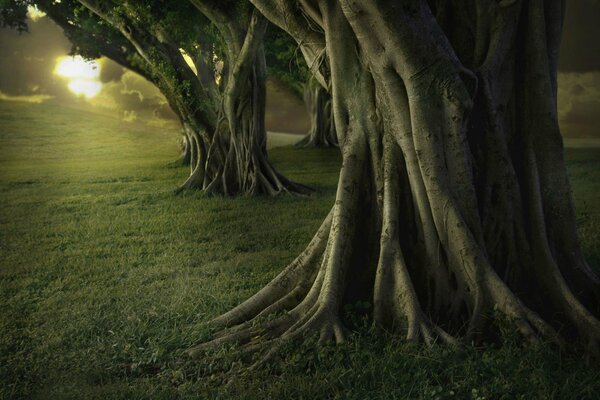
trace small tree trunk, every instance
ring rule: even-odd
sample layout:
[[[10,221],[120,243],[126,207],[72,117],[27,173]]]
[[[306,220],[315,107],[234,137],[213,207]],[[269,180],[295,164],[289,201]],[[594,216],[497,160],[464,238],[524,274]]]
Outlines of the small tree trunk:
[[[180,141],[180,147],[181,151],[178,159],[170,163],[169,162],[169,166],[177,167],[178,166],[189,166],[191,161],[192,155],[192,147],[189,139],[187,135],[182,130],[182,135]]]
[[[304,101],[311,119],[311,126],[307,135],[295,145],[298,147],[308,148],[313,147],[337,147],[338,145],[334,122],[331,107],[331,98],[328,92],[312,77],[304,86]]]

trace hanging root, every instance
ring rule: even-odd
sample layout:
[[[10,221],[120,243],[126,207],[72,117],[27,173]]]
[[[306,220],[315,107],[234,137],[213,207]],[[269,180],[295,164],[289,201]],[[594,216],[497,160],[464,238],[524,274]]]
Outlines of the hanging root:
[[[202,184],[204,180],[205,173],[203,165],[198,165],[192,172],[183,184],[182,184],[173,192],[177,195],[181,193],[186,190],[202,188]]]

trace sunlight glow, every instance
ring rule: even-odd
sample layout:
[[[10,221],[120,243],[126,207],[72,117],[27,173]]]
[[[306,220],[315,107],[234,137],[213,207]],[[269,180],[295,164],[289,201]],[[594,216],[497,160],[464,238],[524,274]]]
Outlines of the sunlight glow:
[[[69,90],[75,94],[79,96],[84,96],[87,98],[92,98],[96,96],[100,92],[102,87],[102,82],[98,81],[79,79],[69,81],[68,86]]]
[[[192,70],[196,76],[198,76],[198,72],[193,60],[190,55],[186,53],[185,50],[180,48],[179,50],[183,57],[186,63]]]
[[[27,8],[27,16],[34,22],[45,16],[46,16],[46,14],[38,9],[35,5],[29,5]]]
[[[0,100],[9,101],[21,102],[39,104],[54,98],[54,96],[46,95],[19,95],[15,96],[7,95],[0,91]]]
[[[83,96],[89,99],[100,93],[103,84],[99,81],[100,71],[100,64],[95,61],[89,61],[84,59],[80,56],[62,57],[58,58],[54,73],[61,77],[69,79],[68,87],[70,91],[79,96]]]
[[[57,75],[67,78],[92,79],[98,78],[100,74],[100,65],[95,61],[88,61],[79,56],[72,57],[62,57],[57,60],[57,65],[55,71]]]

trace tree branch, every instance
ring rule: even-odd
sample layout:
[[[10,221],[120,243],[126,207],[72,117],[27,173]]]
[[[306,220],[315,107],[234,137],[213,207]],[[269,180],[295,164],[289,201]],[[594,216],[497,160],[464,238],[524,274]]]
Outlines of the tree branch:
[[[302,14],[310,15],[310,11],[305,10],[302,6],[295,1],[285,1],[281,2],[273,0],[250,0],[255,7],[272,22],[284,30],[294,38],[298,43],[307,63],[315,77],[323,87],[328,88],[329,84],[329,73],[322,61],[325,54],[325,37],[323,33],[312,29],[306,25],[306,20]]]

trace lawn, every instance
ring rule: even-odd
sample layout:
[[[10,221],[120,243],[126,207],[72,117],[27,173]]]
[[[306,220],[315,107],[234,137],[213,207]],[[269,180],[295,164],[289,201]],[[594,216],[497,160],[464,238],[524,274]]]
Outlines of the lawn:
[[[186,178],[187,168],[169,166],[178,153],[176,128],[163,129],[49,104],[36,105],[0,102],[0,399],[161,399],[192,398],[277,399],[308,398],[375,399],[414,398],[431,399],[600,398],[600,367],[586,364],[579,355],[519,346],[519,339],[506,332],[505,345],[469,349],[459,355],[444,347],[414,348],[396,338],[375,330],[347,310],[356,333],[346,345],[318,347],[310,342],[289,349],[282,359],[256,372],[241,370],[235,350],[225,349],[199,360],[186,360],[179,351],[208,336],[206,321],[239,303],[265,284],[302,250],[332,205],[339,166],[338,150],[297,150],[287,146],[269,151],[276,168],[291,178],[318,189],[313,197],[241,198],[207,197],[195,192],[175,196],[172,191]],[[600,149],[579,148],[566,150],[586,256],[597,269],[600,261]]]

